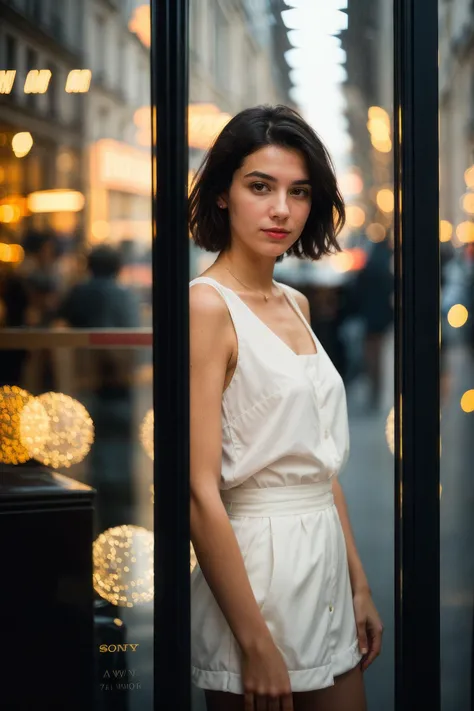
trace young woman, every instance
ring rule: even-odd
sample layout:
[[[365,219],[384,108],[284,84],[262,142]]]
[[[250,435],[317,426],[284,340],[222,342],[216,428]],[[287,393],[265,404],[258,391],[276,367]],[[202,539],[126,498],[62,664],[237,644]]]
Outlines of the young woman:
[[[311,328],[308,301],[302,294],[273,280],[274,265],[286,254],[315,260],[339,247],[335,238],[344,221],[344,207],[328,154],[317,135],[297,113],[284,106],[264,106],[243,110],[225,126],[203,163],[190,196],[190,230],[196,244],[219,255],[213,265],[190,283],[191,407],[191,535],[199,564],[192,574],[192,672],[194,684],[206,690],[207,711],[364,711],[365,701],[362,673],[380,652],[382,628],[355,545],[338,474],[347,459],[349,443],[345,393],[342,380]]]

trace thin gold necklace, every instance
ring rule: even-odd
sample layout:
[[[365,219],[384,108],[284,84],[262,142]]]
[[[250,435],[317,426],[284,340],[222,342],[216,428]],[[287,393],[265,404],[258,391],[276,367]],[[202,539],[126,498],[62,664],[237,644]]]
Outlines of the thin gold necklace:
[[[264,297],[265,302],[268,302],[269,298],[266,294],[256,289],[252,289],[242,282],[239,278],[234,275],[228,267],[224,267],[231,275],[235,279],[243,286],[248,290],[251,291],[256,292],[260,294]]]

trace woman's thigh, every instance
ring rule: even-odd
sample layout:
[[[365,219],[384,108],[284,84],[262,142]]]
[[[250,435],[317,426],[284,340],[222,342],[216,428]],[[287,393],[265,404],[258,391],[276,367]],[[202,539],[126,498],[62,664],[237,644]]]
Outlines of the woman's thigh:
[[[295,693],[293,694],[294,704],[294,711],[366,711],[366,699],[362,672],[358,665],[356,668],[340,676],[335,678],[335,684],[330,687],[316,691]]]

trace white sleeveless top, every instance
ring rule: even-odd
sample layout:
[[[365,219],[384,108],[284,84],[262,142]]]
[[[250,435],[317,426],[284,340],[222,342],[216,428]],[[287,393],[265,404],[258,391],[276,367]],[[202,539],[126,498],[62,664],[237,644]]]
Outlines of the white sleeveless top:
[[[332,479],[340,470],[348,457],[349,443],[345,392],[342,380],[320,343],[312,332],[289,289],[278,283],[290,304],[311,332],[318,354],[298,356],[254,313],[236,293],[209,277],[200,277],[190,284],[206,283],[218,290],[228,306],[238,338],[238,361],[234,375],[222,398],[222,446],[221,497],[239,546],[251,587],[263,618],[286,663],[293,692],[321,689],[333,684],[336,677],[355,667],[360,661],[344,535],[332,494]],[[193,681],[198,687],[240,694],[244,692],[241,670],[241,651],[198,565],[191,575],[191,669]]]
[[[274,282],[285,294],[290,304],[306,326],[314,341],[318,353],[299,356],[258,317],[234,291],[209,277],[198,277],[190,282],[190,287],[201,282],[214,287],[222,296],[230,312],[238,341],[238,358],[233,378],[222,396],[222,448],[221,491],[236,487],[251,488],[284,487],[327,481],[339,473],[347,460],[349,452],[349,434],[345,388],[341,377],[306,320],[290,290],[281,283]]]

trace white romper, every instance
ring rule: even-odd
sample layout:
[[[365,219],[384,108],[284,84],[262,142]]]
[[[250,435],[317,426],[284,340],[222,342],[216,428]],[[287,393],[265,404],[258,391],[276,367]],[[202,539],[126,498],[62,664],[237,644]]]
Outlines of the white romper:
[[[234,375],[222,398],[222,449],[221,496],[240,547],[253,591],[268,628],[287,665],[293,693],[332,686],[335,677],[355,667],[361,658],[358,647],[344,535],[333,499],[331,479],[339,473],[349,454],[349,438],[346,399],[343,381],[307,322],[290,290],[276,282],[313,337],[318,353],[299,356],[259,318],[234,291],[209,277],[198,277],[189,284],[205,283],[215,288],[227,304],[237,336],[238,358]],[[193,682],[197,687],[243,694],[240,649],[198,565],[191,576],[191,657]]]

